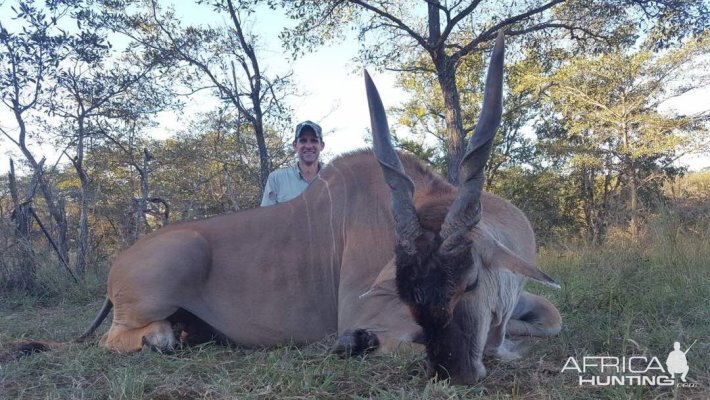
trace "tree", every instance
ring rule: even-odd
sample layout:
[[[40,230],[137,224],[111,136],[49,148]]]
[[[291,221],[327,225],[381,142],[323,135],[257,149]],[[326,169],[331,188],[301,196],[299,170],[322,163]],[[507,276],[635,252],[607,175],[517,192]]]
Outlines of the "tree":
[[[204,113],[186,129],[160,146],[156,146],[154,172],[155,188],[162,196],[171,199],[173,214],[180,220],[206,217],[234,210],[258,206],[261,199],[260,175],[258,145],[251,131],[251,126],[232,110],[221,109],[216,111]],[[265,132],[265,142],[270,151],[273,164],[278,166],[285,162],[289,154],[276,131],[267,128]]]
[[[505,68],[509,83],[508,94],[504,100],[502,121],[486,171],[486,188],[490,188],[501,169],[533,162],[535,148],[531,138],[525,135],[525,127],[535,116],[536,110],[533,106],[539,98],[539,91],[517,83],[529,73],[530,65],[525,60]],[[403,72],[396,83],[411,95],[408,101],[393,110],[393,114],[399,117],[397,122],[405,127],[416,136],[421,138],[434,137],[441,146],[427,146],[423,138],[418,144],[406,139],[399,139],[399,147],[413,152],[434,165],[439,165],[439,160],[445,158],[446,127],[443,102],[440,89],[434,79],[411,72]],[[472,131],[480,109],[483,91],[482,77],[484,57],[469,57],[462,62],[458,70],[456,81],[461,95],[461,112],[465,131]],[[416,145],[423,146],[422,150],[417,150]],[[444,165],[441,171],[444,175],[446,170]]]
[[[661,54],[646,50],[627,52],[620,50],[599,56],[575,58],[553,74],[544,78],[544,85],[549,86],[548,99],[552,107],[546,128],[537,130],[551,156],[565,160],[571,175],[578,181],[585,225],[591,239],[598,241],[603,234],[612,200],[617,198],[625,202],[631,234],[638,234],[643,208],[643,199],[660,192],[663,180],[680,172],[672,163],[681,156],[708,144],[708,112],[692,115],[663,114],[658,107],[664,102],[696,88],[710,86],[710,74],[698,66],[710,52],[707,34],[689,42],[681,48]],[[681,77],[688,77],[687,71],[692,71],[692,76],[684,81]]]
[[[17,183],[17,179],[14,168],[14,163],[11,158],[10,163],[10,171],[8,175],[8,184],[13,206],[11,218],[14,222],[15,240],[16,245],[19,249],[15,271],[9,272],[7,278],[9,287],[13,287],[28,290],[33,288],[36,276],[36,267],[33,263],[32,244],[32,212],[30,204],[34,195],[39,177],[39,169],[34,175],[28,191],[21,201]],[[43,159],[40,163],[40,165],[44,163]]]
[[[99,121],[111,124],[102,123],[96,127],[100,136],[92,138],[91,150],[85,160],[86,175],[91,176],[94,214],[91,222],[95,232],[100,231],[112,233],[103,237],[93,237],[97,241],[104,241],[107,253],[129,245],[136,241],[143,232],[149,231],[146,214],[153,214],[149,200],[154,189],[148,184],[154,162],[149,149],[154,149],[160,144],[145,137],[146,121],[138,119],[122,121]]]
[[[160,80],[155,72],[160,65],[153,59],[146,60],[132,50],[130,43],[122,52],[124,58],[112,47],[107,38],[115,21],[100,12],[99,5],[91,1],[60,1],[38,6],[33,2],[18,2],[12,32],[3,25],[0,30],[0,42],[5,46],[0,56],[12,67],[3,71],[1,86],[4,104],[14,115],[17,126],[16,131],[2,130],[2,134],[19,148],[36,177],[49,213],[56,226],[54,235],[47,235],[48,241],[57,248],[61,263],[67,267],[70,259],[69,237],[76,226],[75,268],[80,277],[84,275],[90,242],[89,211],[92,196],[91,177],[85,165],[85,160],[93,145],[105,138],[103,134],[115,120],[127,120],[143,118],[164,108],[171,103],[159,87]],[[74,188],[72,178],[59,196],[54,192],[50,180],[65,179],[68,175],[60,173],[63,167],[54,167],[51,174],[45,174],[41,162],[37,162],[32,150],[30,140],[41,143],[50,143],[73,165],[78,183]],[[64,204],[64,195],[71,197],[75,188],[79,207],[76,225],[69,224]],[[35,214],[39,226],[44,225]]]
[[[91,176],[96,197],[96,210],[93,221],[94,232],[108,232],[99,239],[110,249],[125,247],[135,240],[137,232],[149,232],[165,225],[165,204],[169,204],[170,222],[209,217],[238,209],[258,206],[260,200],[258,152],[255,138],[251,133],[251,126],[245,122],[229,106],[198,115],[196,119],[173,136],[164,140],[151,139],[138,134],[145,128],[126,125],[122,130],[112,129],[112,139],[97,142],[86,160],[87,173]],[[274,165],[282,165],[289,157],[288,148],[282,146],[281,138],[275,130],[267,129],[266,140]],[[146,199],[145,218],[139,220],[140,202]],[[143,162],[146,149],[152,158],[147,169]],[[149,189],[144,189],[144,183],[149,175]]]
[[[202,6],[211,6],[213,10],[228,17],[230,25],[225,27],[208,27],[182,26],[171,11],[162,11],[157,1],[152,0],[146,13],[125,17],[125,25],[119,29],[141,42],[148,52],[168,63],[185,62],[190,68],[183,76],[183,82],[193,93],[205,89],[213,90],[220,100],[232,107],[251,128],[257,143],[259,158],[259,187],[263,188],[272,166],[266,139],[267,125],[290,125],[290,110],[282,100],[291,93],[291,72],[281,75],[269,75],[264,72],[257,53],[257,37],[245,31],[243,19],[255,11],[250,1],[225,0],[199,1]]]
[[[297,23],[296,27],[283,33],[282,37],[295,53],[312,48],[341,36],[347,26],[359,30],[358,36],[364,43],[360,56],[362,61],[398,71],[410,71],[425,75],[435,76],[443,98],[446,131],[447,179],[454,184],[458,179],[458,165],[464,151],[465,138],[469,132],[464,127],[459,89],[456,83],[457,71],[463,60],[484,49],[500,30],[507,30],[507,36],[519,36],[539,32],[547,34],[547,42],[553,42],[549,36],[551,32],[565,33],[568,39],[596,41],[628,36],[628,27],[633,27],[641,21],[651,27],[662,27],[670,22],[674,26],[670,29],[658,29],[659,37],[667,41],[686,36],[688,32],[676,28],[689,23],[698,31],[708,26],[708,6],[694,2],[631,0],[599,1],[531,0],[517,1],[506,4],[476,0],[447,2],[436,0],[426,0],[426,8],[413,6],[411,1],[369,0],[334,0],[314,2],[282,0],[271,0],[272,4],[280,4]],[[430,63],[421,64],[422,54],[428,56]]]
[[[58,127],[61,137],[58,141],[65,148],[64,153],[71,162],[79,179],[79,201],[80,209],[75,267],[77,274],[83,277],[86,267],[89,244],[89,210],[91,194],[91,180],[85,167],[85,156],[90,149],[87,145],[103,139],[106,126],[112,124],[111,120],[120,120],[144,118],[161,110],[170,103],[151,83],[160,81],[155,75],[158,63],[151,59],[147,64],[127,51],[124,60],[119,59],[107,41],[106,25],[89,10],[84,10],[79,16],[89,31],[83,31],[70,41],[70,51],[57,72],[52,88],[52,94],[47,105],[49,113],[62,119]]]
[[[20,2],[17,8],[13,8],[18,28],[16,32],[10,30],[0,21],[0,62],[7,67],[0,70],[0,94],[3,106],[14,118],[15,127],[11,129],[0,126],[0,132],[21,151],[33,174],[38,177],[37,184],[43,196],[50,214],[56,225],[55,241],[57,245],[60,259],[66,265],[69,261],[69,254],[67,238],[67,223],[62,199],[56,197],[49,182],[43,172],[43,165],[33,153],[28,142],[30,135],[37,139],[47,132],[32,132],[28,124],[28,119],[42,107],[47,95],[47,81],[53,76],[62,60],[66,58],[69,35],[58,26],[60,19],[72,6],[57,3],[46,9],[39,8],[32,2]]]

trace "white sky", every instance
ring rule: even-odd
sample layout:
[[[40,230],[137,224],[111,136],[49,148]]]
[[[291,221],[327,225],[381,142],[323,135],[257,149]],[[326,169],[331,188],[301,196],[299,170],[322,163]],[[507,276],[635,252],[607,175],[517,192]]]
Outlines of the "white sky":
[[[257,51],[262,71],[282,73],[293,69],[296,88],[303,95],[288,99],[294,110],[294,122],[309,119],[317,122],[323,127],[326,146],[323,156],[327,160],[341,153],[366,146],[365,139],[369,125],[369,118],[362,74],[351,60],[357,54],[358,42],[353,38],[344,38],[340,43],[326,47],[293,61],[286,57],[278,38],[278,34],[285,24],[293,23],[278,13],[265,7],[245,21],[245,26],[261,39]],[[191,115],[211,109],[216,103],[195,100],[195,105],[190,105],[183,116],[165,112],[159,117],[160,127],[154,132],[156,136],[164,137],[182,129]],[[407,96],[404,92],[394,87],[395,75],[391,73],[378,73],[370,68],[371,74],[379,90],[386,108],[400,104]],[[177,15],[192,23],[227,23],[224,16],[214,15],[208,7],[186,6],[187,2],[175,0]],[[710,109],[710,91],[693,91],[682,99],[674,101],[668,106],[682,112],[694,112]],[[0,173],[7,171],[9,154],[15,146],[0,137]],[[683,159],[694,171],[710,165],[710,154]],[[43,154],[48,156],[48,163],[55,163],[56,153],[49,145],[32,149],[39,160]],[[5,129],[12,122],[12,117],[0,111],[0,122]],[[3,10],[0,5],[0,15],[8,15]],[[1,17],[4,24],[9,24],[5,17]]]

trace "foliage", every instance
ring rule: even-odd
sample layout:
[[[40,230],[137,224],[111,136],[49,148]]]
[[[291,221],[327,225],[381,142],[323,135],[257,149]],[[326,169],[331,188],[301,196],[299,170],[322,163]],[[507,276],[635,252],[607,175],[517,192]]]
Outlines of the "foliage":
[[[441,14],[448,30],[443,36],[444,40],[450,40],[449,52],[456,52],[470,43],[472,30],[480,32],[510,24],[513,36],[551,29],[562,29],[566,37],[576,40],[586,49],[585,44],[601,46],[624,39],[627,44],[638,34],[632,29],[639,26],[646,30],[645,36],[659,48],[681,44],[685,38],[703,33],[710,24],[710,9],[706,2],[641,0],[565,1],[527,0],[513,3],[504,7],[494,2],[430,2]],[[282,6],[297,25],[282,32],[282,39],[297,56],[339,39],[351,32],[364,44],[360,50],[360,59],[395,69],[415,53],[421,44],[420,38],[426,39],[428,26],[427,9],[407,1],[371,0],[331,0],[314,2],[308,1],[268,0],[273,7]],[[547,40],[555,36],[545,34]]]
[[[256,207],[260,202],[259,168],[257,144],[254,137],[250,134],[252,127],[242,122],[230,112],[219,111],[215,113],[207,113],[185,131],[173,138],[152,146],[156,160],[154,177],[155,183],[155,191],[170,201],[173,217],[178,220],[202,218],[230,211]],[[266,133],[266,141],[273,163],[278,166],[282,165],[289,156],[278,133],[270,129]]]
[[[516,82],[529,74],[528,65],[523,61],[506,68],[505,73],[510,90],[504,100],[502,122],[495,139],[494,148],[486,172],[486,185],[489,190],[501,169],[533,163],[535,149],[530,135],[526,134],[527,123],[537,115],[533,106],[539,96],[538,90],[528,87],[517,87]],[[446,132],[445,113],[441,90],[433,79],[411,72],[402,72],[396,84],[412,96],[401,106],[390,110],[397,118],[398,124],[406,128],[415,137],[420,138],[419,143],[426,151],[420,154],[421,158],[436,166],[448,157],[445,150]],[[461,97],[461,108],[464,131],[469,138],[474,129],[481,107],[483,91],[483,75],[485,63],[483,54],[465,59],[459,65],[456,81]],[[412,142],[402,142],[409,147],[401,147],[412,152]],[[429,144],[431,138],[435,139],[435,144]],[[446,163],[440,169],[445,171]]]
[[[0,108],[3,113],[11,116],[0,128],[0,133],[20,151],[33,176],[38,177],[30,188],[13,188],[13,207],[18,215],[26,215],[16,219],[17,228],[27,224],[21,220],[28,220],[31,213],[31,203],[37,191],[41,193],[56,229],[46,235],[57,243],[59,254],[65,265],[69,262],[68,247],[66,240],[66,220],[63,213],[61,198],[57,199],[47,178],[43,173],[45,158],[38,160],[30,146],[29,138],[40,142],[48,140],[47,133],[41,130],[35,131],[28,123],[34,115],[42,111],[49,91],[45,88],[56,73],[61,62],[66,59],[69,47],[72,42],[70,37],[59,25],[62,16],[70,12],[74,5],[58,4],[45,10],[31,1],[20,3],[17,8],[11,7],[17,26],[13,30],[0,21],[0,59],[7,67],[0,72],[0,94],[2,101]],[[18,251],[17,255],[26,265],[32,257],[32,249],[29,243],[25,229],[17,229]],[[29,273],[28,279],[21,279],[29,289],[33,286],[33,274]],[[31,264],[21,268],[21,273],[35,270]],[[23,192],[22,199],[23,205],[19,205],[20,197],[19,192]],[[22,207],[28,212],[19,212]]]
[[[631,231],[637,231],[641,220],[661,201],[663,182],[681,172],[674,162],[683,154],[706,150],[709,136],[707,121],[710,114],[682,115],[658,111],[663,102],[710,83],[709,76],[701,66],[709,48],[705,36],[700,36],[679,49],[657,52],[642,50],[631,52],[618,51],[594,56],[576,56],[566,52],[527,50],[523,59],[507,68],[508,94],[505,99],[503,119],[486,175],[488,189],[500,194],[528,212],[543,240],[565,233],[582,233],[588,240],[601,241],[611,226],[629,226]],[[394,110],[400,124],[414,132],[417,142],[403,142],[402,147],[429,161],[446,157],[443,142],[445,134],[444,109],[441,93],[434,80],[419,77],[416,73],[403,72],[397,84],[413,95],[404,105]],[[462,95],[462,114],[471,131],[480,105],[482,60],[470,58],[458,68],[457,83]],[[439,146],[429,144],[432,137],[441,142]],[[521,177],[529,179],[538,186],[529,185]],[[681,81],[680,76],[693,76]]]
[[[643,213],[657,200],[664,180],[681,172],[673,163],[682,155],[698,150],[698,144],[707,143],[709,133],[707,123],[708,114],[688,115],[677,115],[659,112],[660,104],[693,88],[710,85],[710,74],[695,74],[692,82],[677,82],[676,76],[708,54],[707,38],[702,37],[695,41],[690,41],[683,48],[659,55],[644,50],[633,53],[615,52],[593,57],[576,57],[538,84],[549,86],[546,99],[551,103],[551,109],[537,129],[541,147],[549,158],[563,162],[563,167],[579,184],[580,222],[585,225],[590,239],[597,240],[603,235],[614,204],[626,204],[622,212],[627,216],[631,232],[637,232]]]
[[[173,137],[162,140],[134,138],[130,149],[112,141],[94,145],[91,154],[86,161],[87,174],[92,184],[93,203],[90,221],[94,234],[94,260],[104,260],[133,242],[132,202],[140,196],[142,181],[138,168],[143,168],[140,161],[145,150],[152,156],[148,168],[149,198],[158,198],[165,202],[159,206],[155,202],[148,212],[143,231],[150,232],[168,223],[207,217],[256,206],[260,203],[258,180],[259,174],[256,144],[248,126],[240,126],[240,121],[228,112],[215,112],[206,114]],[[277,132],[267,131],[268,145],[277,166],[287,161],[288,155]],[[78,193],[80,183],[72,179],[71,171],[65,169],[60,175],[67,179],[59,182],[66,194]],[[70,206],[67,211],[71,217],[76,215],[77,210]],[[167,211],[168,221],[162,220]]]
[[[488,187],[490,191],[508,200],[524,211],[528,217],[535,232],[538,245],[552,245],[562,242],[570,241],[578,233],[573,219],[567,209],[569,198],[569,186],[566,180],[560,178],[559,174],[547,169],[529,169],[517,167],[502,169],[493,184]]]
[[[701,202],[710,198],[710,171],[706,170],[687,174],[677,178],[673,182],[669,182],[664,188],[666,195],[677,201],[699,201]]]

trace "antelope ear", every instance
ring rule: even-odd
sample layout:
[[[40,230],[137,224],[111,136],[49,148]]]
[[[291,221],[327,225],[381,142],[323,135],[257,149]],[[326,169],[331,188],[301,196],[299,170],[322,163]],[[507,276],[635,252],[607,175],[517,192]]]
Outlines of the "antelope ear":
[[[359,298],[364,298],[379,292],[392,292],[396,293],[396,271],[395,258],[392,258],[385,266],[367,291],[359,296]]]
[[[488,267],[497,268],[504,268],[514,273],[522,275],[537,281],[541,283],[559,290],[561,286],[550,277],[530,263],[524,260],[515,254],[501,243],[492,238],[486,245],[487,249],[482,252],[484,262]]]

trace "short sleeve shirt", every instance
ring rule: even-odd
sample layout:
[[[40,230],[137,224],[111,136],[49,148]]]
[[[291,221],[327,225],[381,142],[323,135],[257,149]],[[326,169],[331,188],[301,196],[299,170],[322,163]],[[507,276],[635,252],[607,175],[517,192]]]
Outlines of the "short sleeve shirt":
[[[288,201],[300,195],[308,187],[309,183],[302,176],[297,164],[276,170],[269,174],[261,202],[261,206],[267,206]]]

